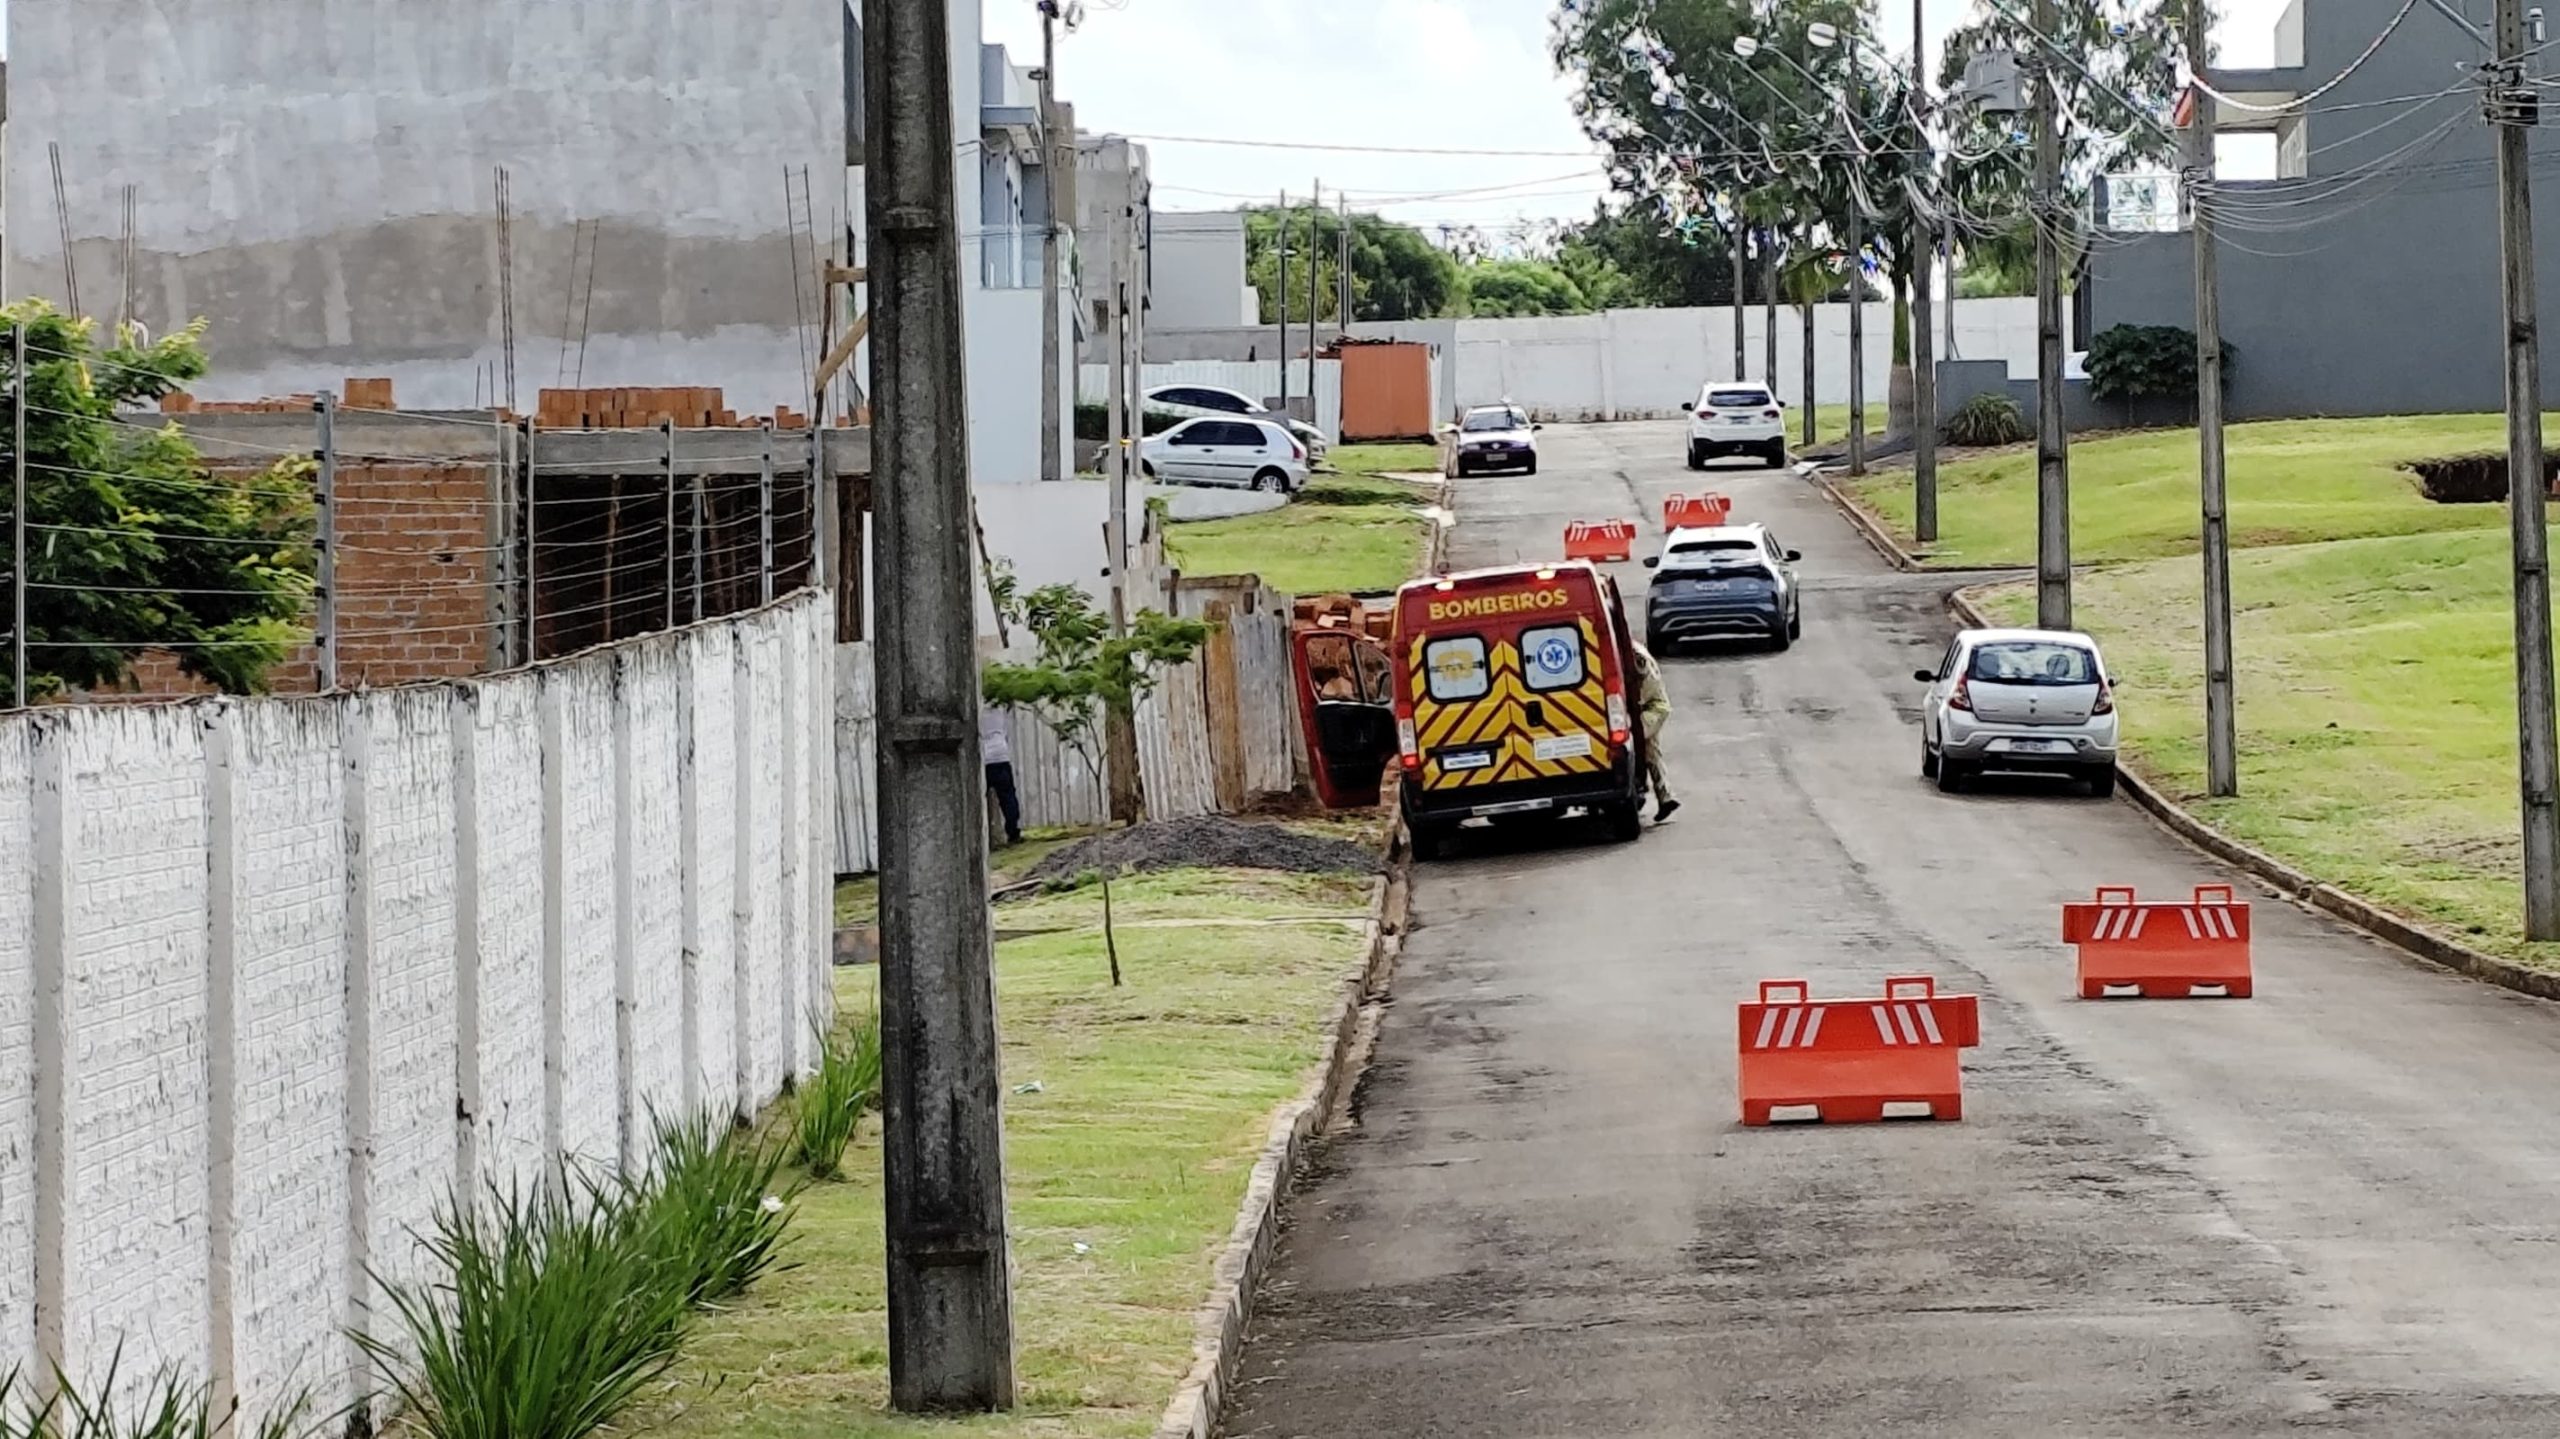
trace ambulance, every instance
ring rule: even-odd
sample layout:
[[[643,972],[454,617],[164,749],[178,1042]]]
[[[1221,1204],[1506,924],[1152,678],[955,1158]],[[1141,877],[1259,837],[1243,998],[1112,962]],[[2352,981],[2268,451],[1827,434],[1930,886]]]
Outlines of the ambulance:
[[[1465,821],[1554,820],[1580,811],[1600,818],[1612,840],[1635,840],[1645,783],[1641,730],[1631,719],[1637,696],[1630,634],[1619,590],[1611,578],[1588,562],[1563,562],[1479,570],[1412,582],[1399,590],[1387,652],[1393,665],[1395,756],[1405,815],[1418,857],[1434,858]]]

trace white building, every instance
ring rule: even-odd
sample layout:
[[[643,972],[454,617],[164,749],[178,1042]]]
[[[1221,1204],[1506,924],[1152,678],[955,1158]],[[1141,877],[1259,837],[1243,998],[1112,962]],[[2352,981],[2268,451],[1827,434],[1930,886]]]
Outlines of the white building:
[[[1154,269],[1151,278],[1151,324],[1160,329],[1202,329],[1259,324],[1260,295],[1248,281],[1245,216],[1242,209],[1200,212],[1165,211],[1154,215]]]

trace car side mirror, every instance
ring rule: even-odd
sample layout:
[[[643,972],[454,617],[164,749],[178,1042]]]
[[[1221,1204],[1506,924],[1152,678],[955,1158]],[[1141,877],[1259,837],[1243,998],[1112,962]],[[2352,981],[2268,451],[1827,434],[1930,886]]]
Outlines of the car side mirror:
[[[1660,561],[1660,556],[1648,556],[1643,559],[1642,563],[1645,568],[1654,569],[1659,567]]]
[[[2124,688],[2124,682],[2117,677],[2109,676],[2104,678],[2103,683],[2111,689]]]
[[[1938,678],[1934,671],[1925,669],[1914,670],[1914,677],[1916,681],[1928,684],[1934,684]]]
[[[1543,423],[1533,423],[1531,426],[1532,431],[1539,431],[1544,429]]]
[[[1802,560],[1802,555],[1800,551],[1792,550],[1787,550],[1785,553],[1785,559],[1789,562],[1798,562]]]
[[[1694,408],[1693,403],[1684,401],[1680,403],[1678,407],[1681,412],[1686,413],[1693,412]]]

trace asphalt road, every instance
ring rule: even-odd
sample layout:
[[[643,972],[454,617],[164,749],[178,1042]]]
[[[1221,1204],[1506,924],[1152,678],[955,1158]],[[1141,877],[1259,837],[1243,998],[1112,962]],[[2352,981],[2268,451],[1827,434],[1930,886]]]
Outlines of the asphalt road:
[[[2343,927],[2255,891],[2255,1000],[2077,1001],[2057,907],[2112,882],[2160,895],[2235,877],[2158,831],[2134,808],[2027,781],[1951,798],[1918,777],[1912,668],[1933,661],[1949,630],[1937,582],[1893,575],[1811,487],[1783,473],[1728,471],[1714,484],[1805,556],[1806,640],[1784,656],[1746,650],[1670,662],[1673,761],[1688,807],[1630,848],[1578,836],[1472,848],[1417,875],[1416,922],[1355,1117],[1293,1200],[1226,1429],[1231,1436],[1991,1436],[2560,1435],[2560,1008],[2427,968]],[[1764,977],[1806,977],[1819,995],[1863,994],[1902,971],[1982,996],[1983,1046],[1968,1053],[1964,1122],[1740,1129],[1734,1090],[1736,1005]],[[1700,487],[1681,467],[1676,426],[1548,427],[1543,474],[1463,482],[1453,557],[1471,565],[1553,554],[1564,520],[1640,513],[1655,544],[1662,495]]]

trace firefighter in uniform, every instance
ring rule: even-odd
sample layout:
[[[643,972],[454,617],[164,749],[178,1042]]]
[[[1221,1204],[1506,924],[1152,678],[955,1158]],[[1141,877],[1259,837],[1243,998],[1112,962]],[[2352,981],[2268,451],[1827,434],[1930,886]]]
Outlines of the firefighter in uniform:
[[[1681,804],[1672,792],[1662,751],[1662,736],[1672,708],[1657,660],[1639,643],[1631,647],[1639,680],[1639,710],[1645,744],[1645,761],[1648,781],[1654,798],[1656,823],[1668,820]]]

